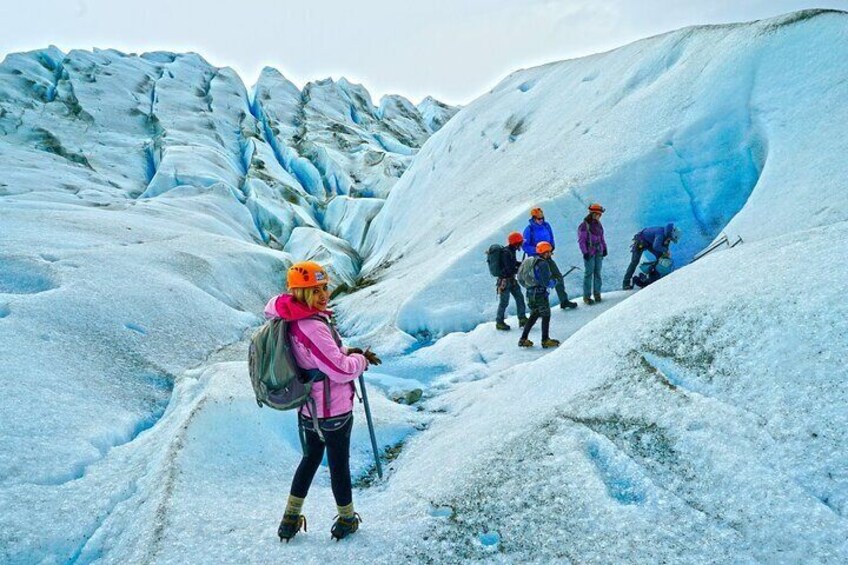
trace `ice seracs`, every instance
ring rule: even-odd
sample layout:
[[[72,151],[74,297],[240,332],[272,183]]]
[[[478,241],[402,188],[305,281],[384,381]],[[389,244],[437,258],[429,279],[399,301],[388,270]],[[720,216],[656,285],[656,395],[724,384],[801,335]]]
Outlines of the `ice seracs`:
[[[0,504],[2,531],[15,531],[16,541],[2,535],[0,560],[20,562],[78,558],[104,517],[128,500],[142,468],[125,469],[125,484],[101,478],[96,468],[159,422],[170,400],[177,377],[213,352],[237,341],[257,322],[266,298],[283,289],[285,268],[294,259],[321,257],[334,264],[336,283],[354,287],[361,259],[352,245],[337,236],[352,235],[358,248],[381,201],[349,206],[332,225],[332,233],[322,231],[325,207],[337,195],[387,194],[430,132],[417,136],[410,150],[394,155],[374,140],[372,129],[390,138],[392,129],[375,116],[364,88],[340,82],[310,87],[317,100],[311,105],[278,74],[266,69],[253,96],[232,69],[213,67],[199,55],[162,52],[135,55],[109,50],[63,52],[54,48],[8,55],[0,65],[0,210],[3,236],[0,245],[0,364],[9,379],[4,385]],[[369,124],[337,142],[332,134],[341,124],[327,108],[339,104],[346,109],[355,98]],[[92,513],[84,517],[56,510],[64,499]],[[356,145],[367,145],[360,163],[371,163],[371,170],[347,158]]]

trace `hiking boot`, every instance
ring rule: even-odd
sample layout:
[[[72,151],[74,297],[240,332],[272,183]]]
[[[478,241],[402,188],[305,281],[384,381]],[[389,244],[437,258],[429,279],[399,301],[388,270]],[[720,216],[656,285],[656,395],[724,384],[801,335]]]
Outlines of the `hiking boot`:
[[[355,533],[358,529],[361,518],[357,512],[351,517],[345,517],[337,516],[334,524],[331,529],[331,536],[337,541],[343,539],[349,535]]]
[[[305,533],[307,530],[307,525],[305,515],[285,514],[278,528],[278,535],[281,542],[284,541],[289,542],[302,527]]]
[[[560,304],[560,308],[563,309],[567,309],[565,308],[572,309],[577,308],[578,304],[577,303],[573,301],[567,300],[567,301]]]
[[[594,293],[594,301],[598,303],[602,301],[601,294],[599,293]]]
[[[518,343],[519,347],[531,347],[534,345],[533,342],[528,339],[520,339]]]
[[[554,348],[559,346],[561,342],[559,340],[553,339],[546,339],[541,342],[542,347],[545,348]]]
[[[591,298],[583,296],[583,302],[588,305],[590,305],[594,304],[594,302]]]
[[[508,331],[512,328],[509,325],[504,322],[496,322],[496,329],[499,330],[504,331]]]
[[[526,317],[520,317],[519,320],[519,327],[524,327],[528,321],[528,318]]]
[[[633,289],[633,285],[631,284],[624,284],[622,288],[624,290],[631,290]]]

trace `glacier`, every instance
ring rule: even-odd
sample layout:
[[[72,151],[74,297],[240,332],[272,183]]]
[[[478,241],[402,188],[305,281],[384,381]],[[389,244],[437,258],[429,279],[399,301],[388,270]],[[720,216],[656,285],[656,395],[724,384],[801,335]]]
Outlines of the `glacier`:
[[[555,258],[562,264],[583,266],[574,238],[589,202],[599,201],[608,209],[603,219],[608,239],[619,250],[606,259],[605,288],[620,288],[631,236],[643,227],[673,221],[687,234],[674,253],[677,263],[685,263],[722,232],[751,241],[777,235],[786,231],[829,224],[844,217],[845,192],[837,188],[846,171],[839,156],[845,146],[837,127],[843,118],[838,100],[842,92],[838,70],[844,33],[841,14],[825,13],[814,19],[821,32],[816,38],[804,30],[804,20],[790,25],[775,21],[749,26],[728,25],[684,30],[648,39],[608,53],[516,72],[463,110],[419,154],[374,221],[365,244],[364,276],[377,281],[373,296],[400,296],[402,301],[368,299],[375,327],[393,321],[406,334],[438,334],[469,329],[494,316],[495,303],[483,293],[470,297],[461,289],[489,285],[488,275],[479,265],[483,251],[510,231],[523,231],[531,206],[543,206],[559,240]],[[818,203],[802,214],[792,203],[800,200]],[[437,213],[420,216],[420,209],[436,209]]]
[[[848,222],[846,159],[848,14],[820,9],[757,22],[682,29],[593,56],[517,71],[460,111],[428,98],[417,105],[392,95],[375,106],[364,88],[344,80],[314,82],[300,90],[273,69],[264,70],[251,94],[231,70],[214,68],[194,54],[42,51],[8,56],[0,67],[0,226],[0,337],[4,384],[0,446],[0,559],[9,562],[266,562],[270,560],[398,562],[844,562],[848,557],[848,387],[848,314],[844,300]],[[289,261],[314,256],[332,267],[337,318],[351,345],[370,345],[384,355],[385,365],[366,375],[387,476],[376,480],[362,410],[356,410],[351,460],[363,530],[346,543],[330,544],[327,533],[334,509],[327,474],[320,471],[305,507],[311,529],[284,546],[273,535],[299,448],[293,415],[257,409],[246,377],[245,342],[266,298],[280,289]],[[525,224],[530,207],[541,204],[555,230],[559,265],[580,264],[574,234],[589,202],[602,202],[609,246],[602,304],[553,313],[552,335],[564,341],[556,351],[517,350],[517,334],[494,330],[495,283],[485,270],[483,250]],[[634,231],[669,220],[683,227],[684,239],[673,251],[679,270],[640,292],[618,291]],[[723,234],[743,243],[692,259]],[[391,402],[396,392],[423,389],[423,400],[411,406]]]
[[[0,506],[39,508],[39,516],[48,520],[52,503],[36,502],[45,495],[60,501],[68,489],[90,492],[87,479],[96,465],[158,423],[171,399],[178,376],[228,344],[239,341],[260,320],[261,304],[282,287],[292,256],[331,261],[338,282],[355,287],[361,262],[358,252],[368,224],[351,217],[351,211],[368,210],[372,216],[422,144],[457,109],[428,102],[424,114],[400,96],[387,97],[386,107],[403,107],[403,112],[377,108],[363,87],[341,80],[307,84],[302,93],[272,68],[264,70],[251,94],[231,69],[214,67],[198,55],[160,52],[137,55],[105,50],[63,52],[54,48],[9,55],[0,66],[0,223],[4,239],[0,251],[0,337],[5,396],[0,471],[5,486]],[[15,560],[43,559],[18,550],[4,534],[2,546]],[[12,532],[16,513],[3,513],[3,532]],[[334,210],[323,231],[326,207]],[[33,518],[34,528],[44,528],[43,520]],[[50,401],[36,400],[49,390]],[[352,244],[335,235],[350,235]]]

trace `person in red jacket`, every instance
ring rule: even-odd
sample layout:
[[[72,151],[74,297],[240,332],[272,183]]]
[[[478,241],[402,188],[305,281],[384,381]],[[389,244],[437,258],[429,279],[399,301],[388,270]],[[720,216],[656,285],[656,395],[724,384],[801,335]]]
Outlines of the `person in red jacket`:
[[[289,292],[272,298],[266,306],[265,313],[268,318],[279,317],[289,322],[290,347],[296,363],[301,369],[311,370],[317,375],[310,393],[314,402],[303,405],[298,416],[304,453],[293,478],[285,512],[278,529],[280,540],[290,540],[302,527],[306,531],[306,520],[301,511],[312,481],[326,450],[333,493],[338,511],[338,516],[331,530],[331,535],[338,540],[357,531],[361,518],[354,512],[349,461],[350,439],[353,423],[354,380],[365,371],[370,363],[379,364],[381,360],[371,351],[344,347],[331,321],[332,312],[328,309],[329,293],[329,278],[325,270],[317,263],[308,261],[293,264],[286,274]],[[315,430],[310,405],[317,409],[317,421],[322,434]]]

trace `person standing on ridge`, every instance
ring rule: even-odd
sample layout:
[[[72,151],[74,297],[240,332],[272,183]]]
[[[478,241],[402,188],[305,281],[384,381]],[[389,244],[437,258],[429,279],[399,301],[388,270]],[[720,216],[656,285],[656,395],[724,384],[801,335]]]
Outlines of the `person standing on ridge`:
[[[329,278],[324,268],[315,262],[307,261],[293,264],[287,272],[288,293],[273,297],[265,307],[266,318],[281,318],[289,322],[290,350],[298,367],[311,374],[313,385],[310,393],[314,402],[303,406],[298,413],[298,423],[303,451],[303,456],[293,478],[285,512],[278,529],[279,539],[289,541],[302,527],[306,532],[306,521],[301,511],[310,486],[326,450],[332,490],[339,513],[330,533],[337,541],[357,531],[361,520],[353,507],[349,457],[353,415],[354,381],[371,364],[380,364],[380,360],[372,351],[343,347],[339,336],[331,322],[331,312],[328,308],[329,294]],[[316,429],[309,408],[310,404],[314,405],[321,436]]]
[[[525,302],[519,285],[515,277],[520,264],[516,258],[516,253],[523,243],[523,236],[517,232],[513,232],[508,235],[508,245],[500,249],[500,275],[497,281],[497,291],[499,298],[496,321],[496,329],[506,331],[511,329],[509,325],[505,323],[505,317],[510,295],[514,296],[520,328],[527,322]]]
[[[522,247],[527,257],[537,256],[536,245],[541,242],[546,242],[551,245],[552,251],[555,249],[555,243],[553,231],[549,223],[545,221],[543,210],[538,207],[531,209],[531,215],[528,224],[523,233],[523,242]],[[549,263],[552,277],[555,282],[555,289],[560,302],[560,309],[577,308],[577,303],[569,300],[564,284],[564,279],[556,263],[551,259]]]
[[[525,325],[520,339],[518,343],[519,347],[533,347],[533,342],[528,339],[529,333],[536,321],[541,317],[542,323],[542,340],[541,344],[543,348],[550,348],[560,346],[560,341],[550,338],[549,332],[551,313],[548,295],[549,289],[554,287],[556,283],[551,274],[552,254],[553,248],[550,243],[543,241],[536,245],[534,257],[528,257],[522,265],[520,277],[527,288],[527,298],[530,309],[530,317]]]
[[[590,305],[601,301],[602,278],[601,274],[603,258],[607,256],[608,251],[604,236],[604,230],[600,219],[605,210],[600,204],[594,203],[588,207],[589,213],[578,227],[578,241],[584,262],[583,302]]]
[[[631,247],[631,261],[626,271],[623,282],[623,290],[629,290],[633,289],[632,277],[640,261],[644,251],[650,252],[658,260],[664,257],[670,257],[670,244],[678,242],[682,233],[673,223],[669,223],[665,226],[659,226],[646,228],[634,235]]]

